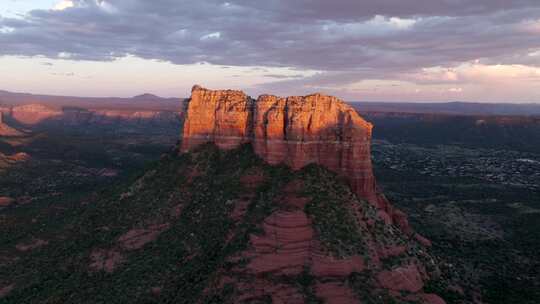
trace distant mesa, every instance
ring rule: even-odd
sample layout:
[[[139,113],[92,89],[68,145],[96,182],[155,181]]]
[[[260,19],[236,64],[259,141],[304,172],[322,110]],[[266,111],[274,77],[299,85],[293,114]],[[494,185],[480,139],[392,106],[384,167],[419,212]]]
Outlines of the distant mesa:
[[[41,122],[52,118],[61,116],[64,113],[59,109],[55,108],[41,104],[25,104],[27,105],[16,106],[11,109],[10,116],[15,120],[25,125],[33,125],[37,124]]]
[[[142,100],[156,100],[165,99],[163,98],[153,94],[148,93],[144,93],[133,97],[133,99]]]
[[[87,97],[65,96],[42,95],[23,93],[17,93],[5,91],[0,91],[0,103],[4,106],[8,106],[12,107],[33,104],[40,104],[55,108],[70,107],[79,107],[91,109],[111,109],[142,110],[177,111],[183,99],[177,98],[165,98],[150,93],[146,93],[132,97],[125,98],[115,97]]]
[[[180,125],[180,100],[176,99],[159,99],[155,100],[141,98],[133,102],[133,99],[123,99],[123,105],[119,104],[100,105],[96,104],[95,107],[87,107],[67,102],[64,104],[34,103],[6,106],[0,106],[0,112],[3,116],[5,122],[7,120],[14,126],[21,128],[29,128],[38,127],[43,125],[60,127],[68,125],[72,126],[111,125],[115,124],[127,126],[128,123],[132,126],[155,125]],[[1,135],[4,128],[6,135],[8,131],[7,126],[0,124],[0,137]],[[163,100],[168,102],[159,102]],[[176,110],[168,110],[171,109],[176,108]],[[155,108],[152,104],[156,104]]]
[[[372,130],[373,125],[364,120],[352,107],[335,97],[318,94],[303,96],[279,97],[271,95],[262,95],[255,100],[248,96],[244,92],[235,90],[209,90],[197,85],[193,87],[191,97],[185,105],[185,119],[182,134],[181,152],[187,152],[205,143],[211,142],[223,149],[233,149],[244,143],[251,143],[256,154],[271,164],[285,164],[296,170],[300,169],[310,164],[319,164],[346,178],[356,194],[378,208],[383,218],[389,223],[394,223],[408,233],[412,232],[403,213],[395,210],[382,194],[378,192],[372,168],[370,149]]]

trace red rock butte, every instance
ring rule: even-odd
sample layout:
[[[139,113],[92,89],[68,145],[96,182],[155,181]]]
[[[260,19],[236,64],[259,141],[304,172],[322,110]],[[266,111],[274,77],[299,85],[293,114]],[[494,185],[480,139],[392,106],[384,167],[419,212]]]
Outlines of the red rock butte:
[[[285,164],[296,170],[312,163],[321,165],[347,179],[355,193],[383,211],[386,221],[399,223],[405,221],[390,206],[384,196],[378,193],[371,162],[370,146],[373,125],[365,120],[349,105],[335,97],[318,94],[303,96],[282,97],[263,95],[254,100],[241,91],[233,90],[210,90],[194,85],[191,97],[186,105],[181,148],[181,152],[188,152],[202,144],[212,142],[222,149],[233,149],[244,143],[251,143],[256,154],[271,164]]]

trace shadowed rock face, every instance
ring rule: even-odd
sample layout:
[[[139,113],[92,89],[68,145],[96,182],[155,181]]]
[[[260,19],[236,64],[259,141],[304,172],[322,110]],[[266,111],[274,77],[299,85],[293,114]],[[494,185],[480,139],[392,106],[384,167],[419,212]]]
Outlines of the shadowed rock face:
[[[282,98],[270,95],[263,95],[254,100],[241,91],[229,90],[210,90],[194,85],[187,107],[182,139],[181,152],[187,152],[204,143],[212,142],[222,149],[232,149],[244,143],[252,143],[256,153],[270,164],[283,163],[296,170],[312,163],[321,165],[347,178],[355,193],[379,208],[390,223],[395,222],[405,230],[409,230],[406,220],[397,217],[385,197],[378,193],[372,170],[370,154],[370,144],[373,126],[362,118],[353,108],[337,98],[318,94]]]

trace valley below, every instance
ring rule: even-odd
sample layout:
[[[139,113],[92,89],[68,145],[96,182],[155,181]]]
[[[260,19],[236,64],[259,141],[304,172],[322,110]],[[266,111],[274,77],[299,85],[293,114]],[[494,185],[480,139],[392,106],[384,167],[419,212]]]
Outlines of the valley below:
[[[486,303],[535,303],[540,297],[539,277],[540,273],[540,195],[538,189],[540,182],[539,154],[519,151],[491,149],[476,149],[460,145],[423,145],[402,143],[396,144],[383,140],[378,140],[373,143],[373,156],[376,176],[385,193],[393,203],[407,213],[413,227],[433,242],[433,250],[441,259],[443,272],[455,282],[468,282],[464,285],[474,286]]]

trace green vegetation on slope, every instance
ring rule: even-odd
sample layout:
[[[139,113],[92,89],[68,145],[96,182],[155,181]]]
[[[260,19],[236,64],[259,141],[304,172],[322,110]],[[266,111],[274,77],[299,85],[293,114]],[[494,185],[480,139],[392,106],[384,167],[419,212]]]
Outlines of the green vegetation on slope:
[[[270,202],[291,175],[287,168],[266,166],[256,157],[248,145],[234,151],[224,152],[208,144],[192,154],[169,155],[157,163],[149,165],[143,174],[123,183],[106,189],[92,197],[77,196],[41,202],[4,210],[0,221],[0,235],[2,263],[0,270],[0,285],[5,286],[14,284],[15,288],[3,300],[7,303],[137,303],[159,302],[192,303],[201,296],[203,290],[212,281],[214,272],[222,267],[227,267],[224,258],[246,247],[249,233],[272,211]],[[226,244],[225,240],[232,231],[234,223],[228,215],[233,207],[229,202],[240,197],[246,191],[239,181],[240,175],[259,167],[268,178],[259,188],[248,209],[246,217],[235,229],[234,238]],[[119,240],[130,231],[144,229],[157,225],[167,225],[158,237],[135,250],[125,249]],[[91,268],[97,252],[110,259],[113,267],[111,272]],[[21,244],[32,244],[36,240],[43,240],[47,244],[22,252],[15,247]],[[209,295],[208,303],[226,295]]]
[[[304,208],[313,224],[318,239],[330,255],[343,258],[361,254],[369,265],[368,240],[391,247],[407,243],[399,231],[379,220],[370,228],[363,227],[357,220],[377,219],[375,208],[352,193],[349,187],[332,172],[313,164],[295,173],[284,166],[269,166],[256,156],[249,144],[231,151],[222,151],[210,144],[186,154],[169,153],[133,177],[95,193],[86,191],[70,192],[55,199],[49,196],[26,205],[20,205],[3,210],[0,217],[0,286],[15,287],[2,301],[9,303],[225,303],[236,293],[232,284],[218,287],[220,276],[249,261],[242,259],[233,261],[227,258],[248,249],[250,234],[260,234],[262,221],[280,206],[275,203],[283,200],[285,187],[301,180],[306,196],[312,199]],[[360,297],[373,303],[387,303],[391,298],[384,289],[373,290],[376,286],[370,271],[354,273],[344,282]],[[321,302],[315,295],[315,278],[307,268],[299,275],[282,279],[297,287],[308,303]],[[382,260],[386,269],[400,267],[420,257],[414,244],[409,244],[407,252],[391,260]],[[247,208],[241,220],[234,221],[235,203],[239,201],[248,201]],[[261,181],[254,186],[244,183],[245,177],[262,176]]]

